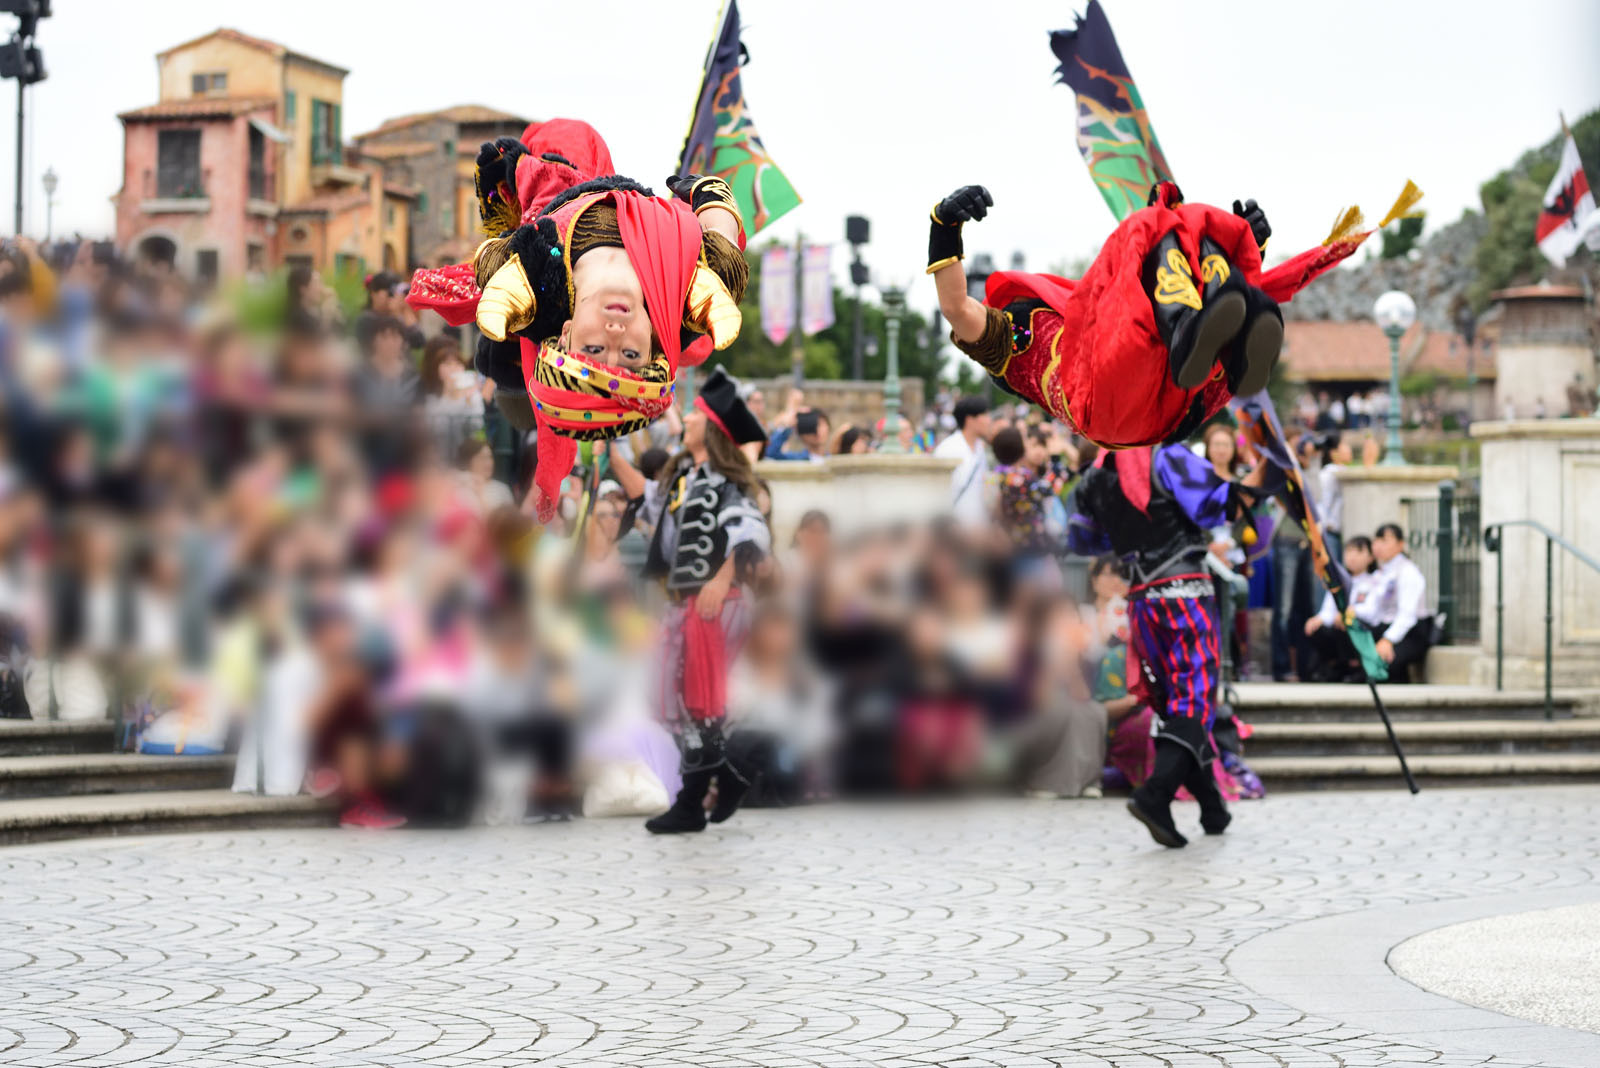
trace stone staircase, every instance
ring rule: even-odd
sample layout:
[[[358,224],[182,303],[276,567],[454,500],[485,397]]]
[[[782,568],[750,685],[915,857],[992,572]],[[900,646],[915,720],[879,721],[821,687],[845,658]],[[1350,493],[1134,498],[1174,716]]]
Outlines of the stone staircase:
[[[1378,687],[1416,780],[1423,787],[1600,782],[1600,690],[1556,690],[1553,719],[1545,720],[1542,691],[1491,691],[1470,686],[1382,686]],[[1404,786],[1399,768],[1366,686],[1238,684],[1238,715],[1255,729],[1245,746],[1247,759],[1270,791]]]
[[[230,792],[233,756],[163,756],[114,753],[115,727],[111,722],[56,722],[0,719],[0,845],[85,836],[225,829],[243,827],[329,825],[334,818],[324,805],[306,797],[276,798]]]

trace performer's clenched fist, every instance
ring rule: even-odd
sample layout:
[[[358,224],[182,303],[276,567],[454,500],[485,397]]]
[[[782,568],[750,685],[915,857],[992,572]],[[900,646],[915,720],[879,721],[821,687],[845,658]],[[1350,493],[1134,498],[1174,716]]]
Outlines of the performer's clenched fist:
[[[956,226],[968,221],[980,221],[985,217],[988,209],[994,205],[993,198],[986,188],[978,185],[969,185],[960,188],[939,202],[933,210],[933,218],[936,223],[948,226]]]
[[[1232,209],[1234,214],[1244,219],[1249,223],[1253,236],[1258,247],[1264,248],[1272,232],[1271,228],[1263,211],[1253,198],[1241,203],[1238,199],[1233,202]]]

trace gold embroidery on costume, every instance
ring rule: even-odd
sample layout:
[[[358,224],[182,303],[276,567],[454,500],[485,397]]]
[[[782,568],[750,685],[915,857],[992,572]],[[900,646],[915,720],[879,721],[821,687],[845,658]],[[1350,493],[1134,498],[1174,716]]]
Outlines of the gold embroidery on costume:
[[[1201,299],[1193,281],[1192,272],[1186,258],[1180,249],[1169,248],[1166,255],[1166,266],[1158,268],[1156,275],[1157,283],[1154,295],[1155,302],[1163,304],[1182,304],[1198,310],[1202,307]]]
[[[1212,254],[1207,256],[1202,260],[1201,267],[1202,280],[1207,284],[1216,283],[1225,283],[1230,276],[1231,272],[1228,262],[1224,257],[1218,254]]]

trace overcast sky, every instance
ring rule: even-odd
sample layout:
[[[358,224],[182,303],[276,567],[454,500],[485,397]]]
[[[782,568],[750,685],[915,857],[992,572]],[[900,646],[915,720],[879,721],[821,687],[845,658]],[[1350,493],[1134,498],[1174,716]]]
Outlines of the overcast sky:
[[[1476,205],[1478,183],[1557,130],[1559,110],[1571,117],[1600,105],[1600,4],[1592,0],[1527,0],[1493,4],[1468,0],[1190,0],[1103,0],[1169,160],[1189,198],[1223,203],[1253,195],[1269,212],[1282,256],[1321,240],[1340,205],[1357,201],[1375,216],[1410,177],[1426,190],[1430,229]],[[923,276],[928,206],[956,185],[981,181],[997,200],[989,220],[966,229],[968,252],[988,250],[1003,262],[1020,249],[1035,270],[1089,255],[1113,223],[1075,150],[1071,94],[1054,82],[1046,31],[1067,26],[1082,5],[1060,0],[900,3],[887,0],[740,0],[748,50],[745,94],[767,146],[806,201],[762,235],[842,242],[844,215],[867,214],[874,228],[867,257],[879,279],[913,283],[912,303],[932,306],[932,285]],[[590,121],[606,136],[620,170],[660,189],[682,145],[718,0],[532,2],[461,6],[421,0],[273,0],[168,0],[132,6],[117,0],[57,0],[39,35],[50,78],[29,92],[28,229],[43,232],[45,211],[39,177],[51,165],[61,177],[55,219],[56,232],[110,233],[123,138],[116,113],[157,100],[156,52],[223,24],[351,70],[345,83],[344,128],[347,137],[403,113],[474,101],[537,117],[572,116]],[[0,191],[8,233],[14,184],[14,82],[0,86]]]

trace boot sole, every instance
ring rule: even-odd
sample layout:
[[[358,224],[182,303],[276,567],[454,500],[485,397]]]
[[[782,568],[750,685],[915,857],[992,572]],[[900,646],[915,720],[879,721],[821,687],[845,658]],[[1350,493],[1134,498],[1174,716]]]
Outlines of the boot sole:
[[[647,821],[646,830],[650,833],[660,835],[672,834],[701,833],[706,829],[705,825],[690,827],[651,827]]]
[[[1187,358],[1174,374],[1174,380],[1179,388],[1187,390],[1197,388],[1207,380],[1222,349],[1237,336],[1245,321],[1247,304],[1244,294],[1237,292],[1228,292],[1220,295],[1200,311],[1201,318],[1196,327],[1196,335]]]
[[[1141,810],[1135,801],[1130,799],[1126,806],[1131,815],[1145,826],[1155,841],[1167,848],[1181,848],[1187,845],[1187,840],[1182,835],[1167,830],[1156,823]]]
[[[1281,353],[1284,334],[1283,323],[1276,315],[1261,313],[1251,325],[1243,344],[1244,371],[1234,390],[1236,396],[1247,396],[1259,392],[1267,387],[1271,373]]]

